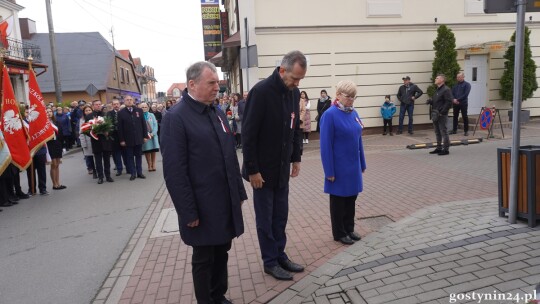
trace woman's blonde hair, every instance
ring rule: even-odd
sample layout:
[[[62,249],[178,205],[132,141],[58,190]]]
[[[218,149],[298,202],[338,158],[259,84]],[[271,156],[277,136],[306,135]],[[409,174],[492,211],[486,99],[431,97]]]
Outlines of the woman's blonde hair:
[[[336,94],[342,93],[349,96],[350,97],[355,97],[357,93],[357,87],[355,83],[349,80],[342,80],[337,84],[336,89]]]

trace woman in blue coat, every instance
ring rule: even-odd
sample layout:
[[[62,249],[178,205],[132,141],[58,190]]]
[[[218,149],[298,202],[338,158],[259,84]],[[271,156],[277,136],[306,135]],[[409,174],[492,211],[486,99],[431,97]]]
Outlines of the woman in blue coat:
[[[337,86],[337,99],[321,118],[320,139],[320,146],[321,156],[325,177],[324,192],[330,194],[330,212],[333,236],[335,240],[345,244],[351,244],[360,239],[360,235],[354,232],[355,201],[358,195],[363,190],[362,173],[366,170],[366,165],[361,135],[363,126],[359,116],[354,109],[353,105],[356,94],[356,85],[351,81],[340,81]]]
[[[147,126],[147,130],[149,135],[149,139],[142,145],[142,150],[145,156],[147,163],[149,172],[156,171],[156,152],[159,152],[158,127],[158,123],[156,118],[154,114],[149,112],[149,107],[147,103],[141,103],[139,106],[143,111],[144,118],[146,122]]]

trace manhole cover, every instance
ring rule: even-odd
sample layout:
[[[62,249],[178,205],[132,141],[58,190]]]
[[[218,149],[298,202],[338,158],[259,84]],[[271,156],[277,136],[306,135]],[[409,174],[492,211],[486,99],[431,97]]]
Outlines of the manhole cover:
[[[381,215],[381,216],[368,217],[364,218],[359,218],[360,222],[360,225],[367,227],[372,231],[374,231],[378,230],[384,226],[393,222],[390,218],[385,215]]]

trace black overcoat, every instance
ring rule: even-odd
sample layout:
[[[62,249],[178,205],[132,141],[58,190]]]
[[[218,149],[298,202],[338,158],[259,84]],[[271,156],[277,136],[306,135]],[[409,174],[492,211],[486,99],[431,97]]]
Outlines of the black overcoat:
[[[114,144],[111,138],[112,137],[108,137],[103,134],[97,134],[98,140],[97,140],[90,136],[91,140],[92,151],[93,153],[112,152],[113,150],[113,144]],[[92,114],[87,115],[85,118],[86,121],[91,120],[89,119],[100,117],[98,116],[104,117],[104,116],[103,112],[99,111],[93,111]]]
[[[235,146],[234,136],[229,128],[226,117],[223,112],[194,100],[184,91],[182,102],[170,108],[167,115],[163,115],[161,135],[161,150],[163,158],[163,170],[167,188],[178,214],[181,239],[188,245],[195,246],[207,246],[224,244],[244,233],[244,228],[241,207],[241,202],[247,198],[240,172]],[[186,225],[196,220],[200,220],[199,226],[191,229]]]
[[[300,128],[299,109],[300,93],[298,88],[291,90],[286,87],[278,72],[280,68],[276,68],[273,74],[255,85],[250,91],[247,98],[242,124],[243,164],[242,173],[245,179],[249,181],[249,175],[260,173],[265,182],[263,187],[283,187],[288,185],[291,162],[301,162],[302,129]]]
[[[133,110],[134,111],[130,112],[127,107],[119,111],[118,116],[118,136],[120,142],[124,141],[128,147],[132,147],[137,145],[141,145],[144,143],[144,139],[148,137],[147,125],[144,116],[143,111],[137,107],[133,106]]]

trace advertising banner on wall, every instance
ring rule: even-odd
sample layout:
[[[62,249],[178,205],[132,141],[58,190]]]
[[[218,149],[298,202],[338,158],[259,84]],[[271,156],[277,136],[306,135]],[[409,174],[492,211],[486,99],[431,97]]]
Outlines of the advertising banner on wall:
[[[216,55],[220,52],[222,47],[221,32],[220,10],[219,5],[219,0],[201,0],[201,6],[204,48],[205,60],[208,60]]]

